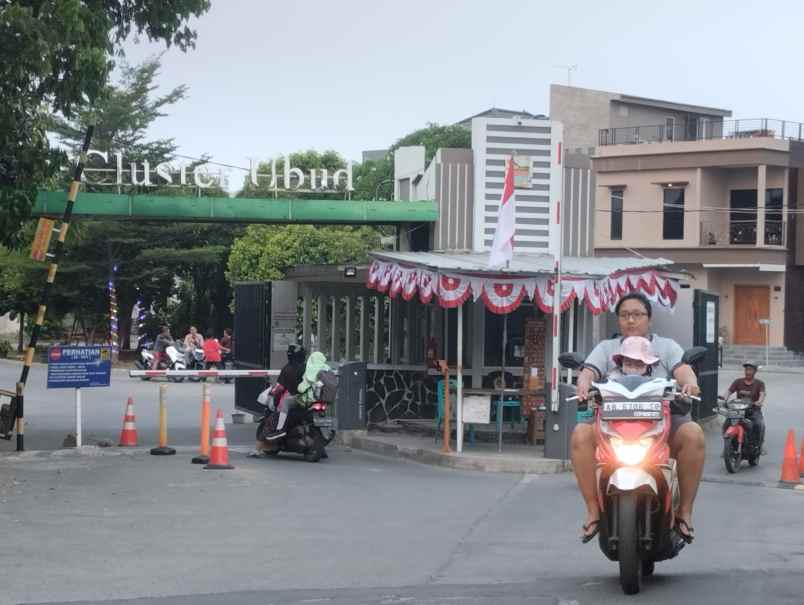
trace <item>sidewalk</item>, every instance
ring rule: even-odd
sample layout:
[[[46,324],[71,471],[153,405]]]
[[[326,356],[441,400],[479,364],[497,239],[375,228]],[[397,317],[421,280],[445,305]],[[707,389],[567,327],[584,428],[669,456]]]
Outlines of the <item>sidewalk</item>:
[[[472,444],[464,443],[463,453],[459,454],[454,451],[447,453],[441,452],[441,443],[436,443],[432,436],[401,433],[394,434],[357,431],[349,431],[340,435],[341,441],[346,446],[393,458],[401,458],[421,463],[463,470],[526,474],[554,474],[570,471],[570,462],[544,458],[544,446],[504,443],[502,453],[497,453],[497,443],[480,443]]]

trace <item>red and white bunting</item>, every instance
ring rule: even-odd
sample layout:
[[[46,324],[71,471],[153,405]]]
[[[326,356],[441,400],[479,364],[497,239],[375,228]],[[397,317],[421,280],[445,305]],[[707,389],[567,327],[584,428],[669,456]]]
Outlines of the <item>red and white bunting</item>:
[[[554,280],[552,276],[521,278],[452,273],[445,274],[421,268],[404,267],[395,263],[374,261],[369,270],[367,286],[381,292],[387,292],[392,299],[400,295],[405,300],[410,301],[418,294],[421,303],[428,304],[434,299],[442,308],[456,308],[472,298],[481,299],[489,310],[499,315],[514,312],[528,297],[546,314],[552,313]],[[602,279],[587,279],[563,275],[561,286],[561,312],[566,311],[575,300],[584,305],[595,315],[613,309],[620,297],[627,292],[638,291],[643,293],[653,302],[670,309],[674,308],[678,293],[678,284],[676,280],[664,276],[656,269],[640,269],[618,272]]]
[[[442,308],[456,308],[466,302],[471,295],[472,291],[470,280],[459,276],[443,275],[439,277],[439,303]]]
[[[483,286],[481,297],[488,309],[494,313],[499,314],[507,314],[517,309],[521,304],[527,293],[527,286],[523,283],[515,283],[485,282]]]

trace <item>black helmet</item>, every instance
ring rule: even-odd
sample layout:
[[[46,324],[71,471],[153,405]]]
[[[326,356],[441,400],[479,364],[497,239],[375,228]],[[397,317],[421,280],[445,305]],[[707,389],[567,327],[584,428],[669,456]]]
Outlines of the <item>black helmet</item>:
[[[293,344],[288,346],[287,354],[288,362],[292,364],[296,364],[303,363],[306,359],[306,351],[303,346]]]

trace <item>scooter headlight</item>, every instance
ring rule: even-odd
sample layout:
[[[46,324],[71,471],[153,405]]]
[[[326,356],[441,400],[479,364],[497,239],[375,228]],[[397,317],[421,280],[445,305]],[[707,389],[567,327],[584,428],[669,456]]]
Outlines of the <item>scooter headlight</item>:
[[[617,437],[611,437],[610,443],[619,461],[626,465],[635,465],[639,464],[643,461],[654,441],[653,437],[642,438],[637,442],[626,442]]]

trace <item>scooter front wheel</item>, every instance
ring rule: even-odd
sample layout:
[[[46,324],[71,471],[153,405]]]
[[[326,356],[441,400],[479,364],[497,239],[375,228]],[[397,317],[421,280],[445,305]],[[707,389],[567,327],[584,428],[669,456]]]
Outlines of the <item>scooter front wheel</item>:
[[[625,594],[632,595],[640,592],[643,569],[639,551],[639,536],[640,528],[638,510],[638,497],[636,493],[624,493],[619,496],[617,509],[619,538],[617,544],[617,549],[620,572],[620,580],[622,589]]]
[[[728,438],[724,440],[724,449],[723,453],[724,461],[727,470],[730,474],[734,474],[738,472],[740,468],[741,459],[738,453],[738,446],[734,438]]]

